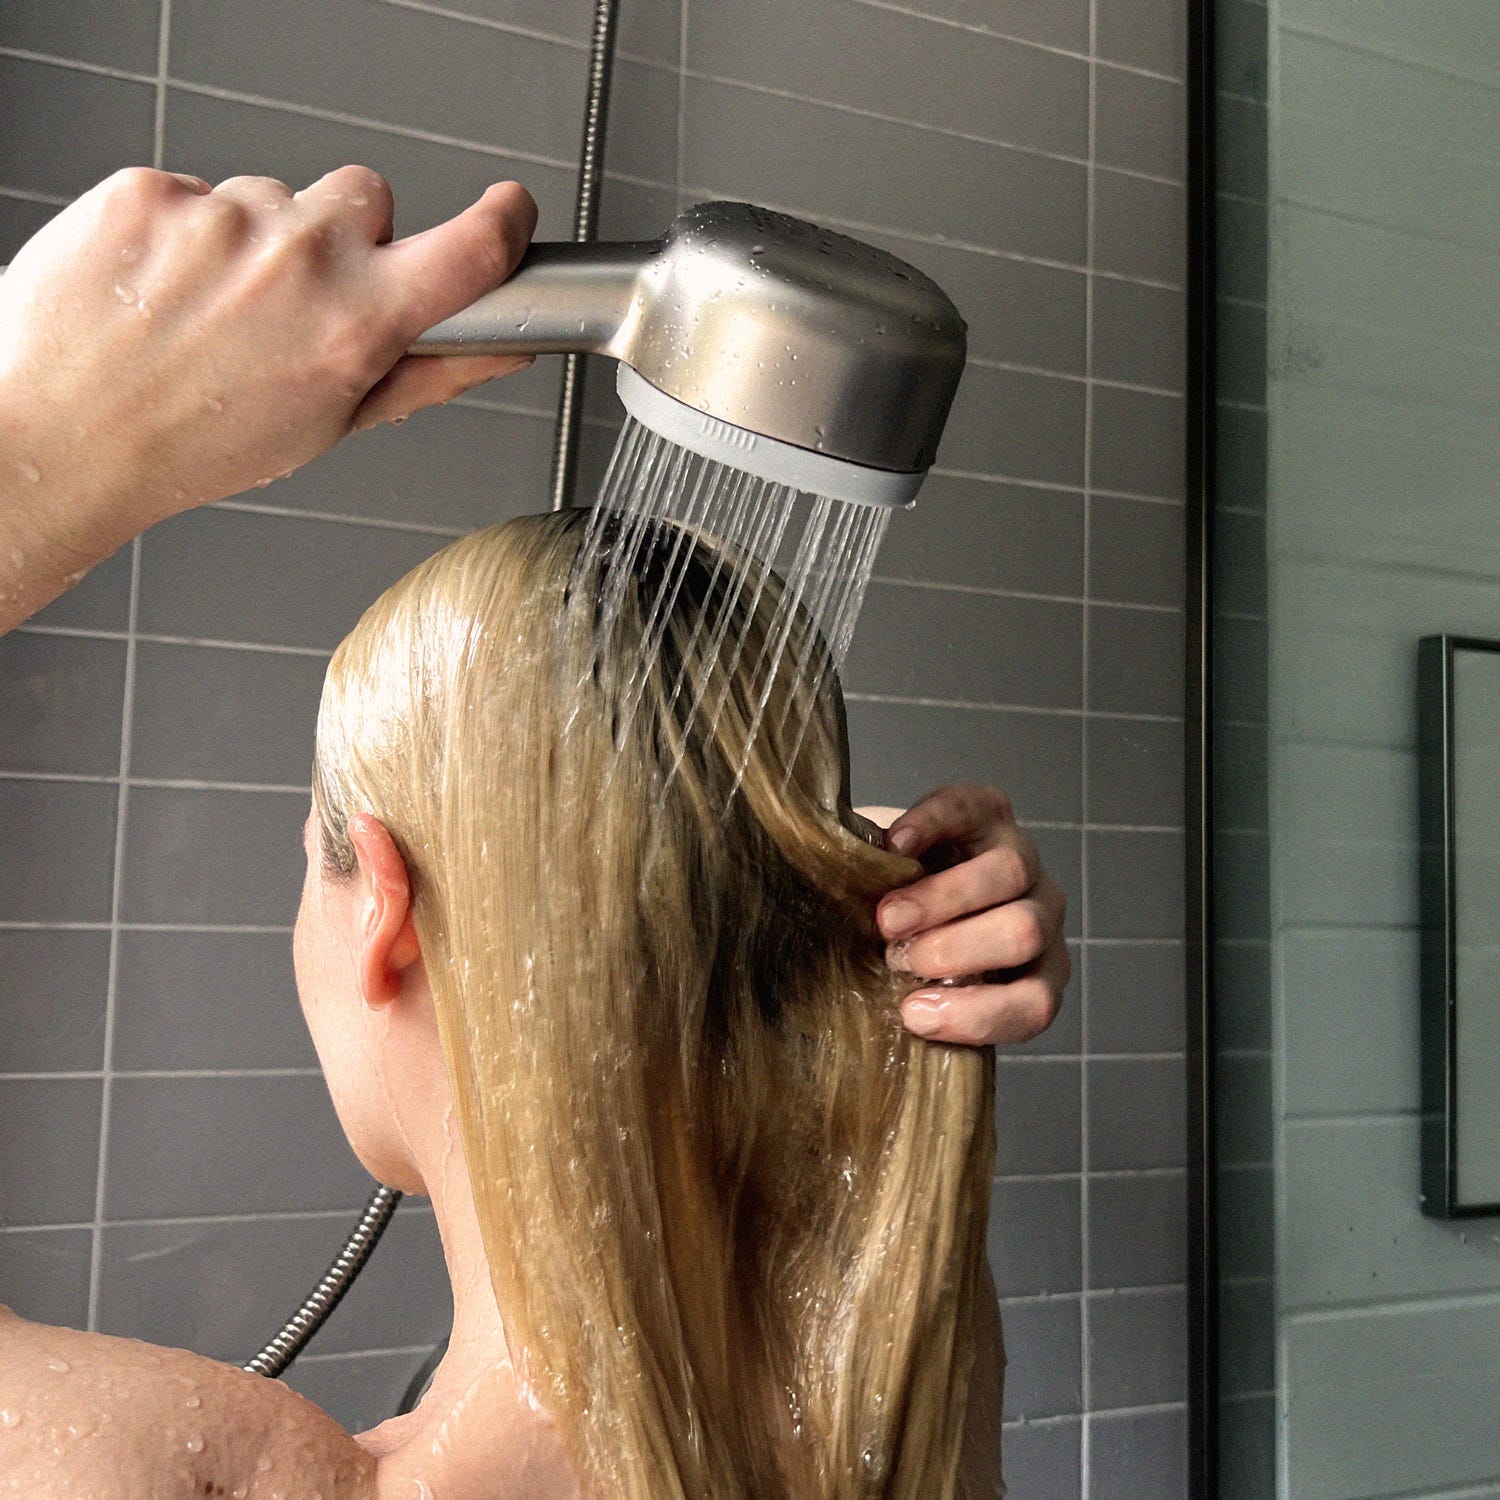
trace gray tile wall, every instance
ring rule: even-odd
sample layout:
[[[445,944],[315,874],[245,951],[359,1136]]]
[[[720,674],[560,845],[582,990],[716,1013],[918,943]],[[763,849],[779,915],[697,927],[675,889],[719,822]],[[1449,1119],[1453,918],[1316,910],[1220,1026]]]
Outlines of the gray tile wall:
[[[1000,1060],[1001,1153],[990,1244],[1009,1332],[1006,1462],[1018,1500],[1183,1493],[1184,1475],[1181,768],[1184,3],[1180,0],[625,0],[602,233],[655,234],[680,204],[711,196],[749,197],[862,234],[926,269],[950,289],[971,323],[973,355],[934,474],[914,515],[896,518],[847,675],[859,797],[898,804],[955,775],[1005,783],[1070,895],[1079,976],[1052,1031]],[[543,503],[557,368],[549,362],[395,431],[368,434],[265,492],[166,523],[0,646],[0,841],[23,878],[0,884],[0,1296],[39,1316],[246,1357],[322,1269],[368,1186],[341,1140],[297,1020],[287,957],[314,697],[325,656],[371,595],[451,534]],[[0,257],[97,177],[128,161],[221,176],[258,171],[301,183],[346,160],[368,161],[393,181],[401,233],[456,211],[492,179],[519,176],[541,201],[543,238],[566,234],[584,80],[587,0],[80,1],[0,10]],[[387,1416],[446,1314],[430,1214],[415,1202],[291,1380],[352,1426]],[[606,379],[591,383],[584,470],[597,475],[618,420]]]

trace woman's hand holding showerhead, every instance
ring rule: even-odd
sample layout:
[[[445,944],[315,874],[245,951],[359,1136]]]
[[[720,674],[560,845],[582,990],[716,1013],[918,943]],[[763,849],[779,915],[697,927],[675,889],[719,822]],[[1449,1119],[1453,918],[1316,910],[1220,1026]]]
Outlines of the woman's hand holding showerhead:
[[[0,560],[0,630],[19,622],[124,541],[168,515],[269,482],[318,456],[351,431],[398,418],[531,362],[525,357],[426,360],[404,357],[414,337],[502,282],[516,266],[535,228],[536,206],[524,187],[502,182],[448,222],[393,244],[391,189],[373,170],[350,166],[330,173],[298,193],[271,178],[236,177],[213,187],[197,178],[140,168],[122,170],[78,199],[22,247],[0,282],[0,522],[14,544]]]
[[[972,1044],[1025,1042],[1045,1031],[1057,1015],[1072,970],[1063,933],[1066,897],[1042,866],[1035,844],[1017,825],[1008,799],[999,789],[973,784],[950,784],[929,795],[889,825],[885,839],[889,848],[943,867],[884,897],[876,912],[892,966],[913,975],[914,990],[902,1003],[903,1018],[910,1029],[933,1040]]]

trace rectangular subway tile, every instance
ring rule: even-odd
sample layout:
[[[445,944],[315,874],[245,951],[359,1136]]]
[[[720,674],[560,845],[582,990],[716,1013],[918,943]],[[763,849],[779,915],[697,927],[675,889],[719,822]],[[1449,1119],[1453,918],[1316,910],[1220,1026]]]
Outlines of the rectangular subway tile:
[[[913,512],[896,511],[875,567],[879,576],[1031,593],[1081,597],[1083,578],[1083,500],[1080,492],[932,473],[923,486]]]
[[[30,625],[88,631],[123,632],[127,629],[133,566],[131,545],[126,545],[98,564],[76,585],[53,601],[30,619]]]
[[[323,1079],[318,1076],[250,1076],[246,1077],[115,1078],[112,1091],[106,1217],[112,1220],[347,1209],[362,1204],[374,1186],[345,1141]]]
[[[1014,1180],[998,1182],[992,1188],[988,1237],[988,1257],[1000,1298],[1062,1293],[1080,1289],[1080,1187],[1077,1180]]]
[[[1083,263],[1086,235],[1086,168],[1000,146],[935,134],[919,127],[874,120],[813,103],[771,96],[745,88],[688,78],[685,91],[684,180],[692,186],[787,206],[792,212],[932,236],[1079,265]],[[818,141],[816,152],[805,149],[808,141]]]
[[[117,788],[109,784],[0,780],[0,849],[4,849],[7,877],[0,885],[0,922],[99,922],[110,920]]]
[[[1089,936],[1095,938],[1175,939],[1182,935],[1183,915],[1184,848],[1182,834],[1139,831],[1093,830],[1085,835],[1089,852]]]
[[[106,3],[61,6],[49,0],[9,0],[0,13],[0,46],[82,61],[134,72],[155,73],[160,17],[160,0],[110,0]]]
[[[298,1004],[289,932],[251,933],[160,931],[126,931],[120,935],[113,1054],[114,1067],[121,1070],[316,1068],[318,1060]]]
[[[944,245],[881,231],[861,231],[859,237],[880,246],[933,278],[958,307],[968,324],[968,359],[982,358],[1064,374],[1083,374],[1086,367],[1086,316],[1087,276],[1084,271]]]
[[[570,226],[574,173],[568,169],[529,162],[515,156],[408,137],[364,126],[317,118],[262,104],[223,99],[169,87],[165,100],[164,159],[167,169],[194,172],[213,182],[245,172],[273,176],[299,189],[339,166],[358,162],[379,171],[391,184],[395,202],[395,231],[399,237],[451,217],[473,202],[490,183],[508,178],[524,179],[540,208],[539,237],[562,237]]]
[[[172,13],[171,70],[176,79],[359,116],[565,161],[575,157],[585,88],[586,55],[552,40],[498,31],[403,7],[330,0],[309,7],[294,0],[263,0],[249,7],[230,0],[176,0]],[[520,97],[529,101],[524,110],[512,106]]]
[[[109,932],[93,930],[20,929],[0,931],[0,1072],[88,1071],[102,1066],[110,942]]]
[[[39,772],[115,776],[119,772],[126,643],[17,632],[0,641],[0,772]]]
[[[1182,292],[1101,276],[1095,279],[1093,291],[1093,374],[1096,379],[1151,386],[1169,391],[1186,389],[1186,300]]]
[[[1185,485],[1185,405],[1183,397],[1101,386],[1095,388],[1093,402],[1093,435],[1091,483],[1097,488],[1155,497],[1182,498]]]
[[[854,787],[859,804],[906,807],[947,780],[972,780],[999,785],[1009,793],[1020,819],[1076,822],[1080,813],[1080,720],[1077,716],[984,709],[944,708],[898,703],[852,701],[847,704]]]
[[[1184,615],[1177,611],[1134,609],[1094,603],[1089,605],[1089,708],[1099,711],[1181,716],[1183,708]]]
[[[1089,774],[1087,797],[1089,822],[1140,825],[1177,825],[1183,822],[1185,805],[1183,776],[1184,732],[1182,724],[1161,720],[1088,718],[1086,730]]]
[[[1079,702],[1080,606],[881,583],[871,586],[843,675],[846,691],[1044,708],[1075,707]]]
[[[1095,1294],[1089,1297],[1089,1375],[1093,1410],[1162,1404],[1185,1400],[1187,1383],[1187,1326],[1185,1290],[1180,1288]]]
[[[1100,168],[1095,171],[1093,267],[1098,271],[1181,287],[1186,283],[1186,210],[1184,189]]]
[[[463,530],[496,523],[507,517],[546,508],[552,447],[551,419],[469,406],[450,405],[422,410],[401,426],[386,424],[352,437],[297,472],[252,495],[255,500],[293,510]],[[503,402],[510,393],[503,382],[481,393]],[[433,551],[444,539],[432,539]]]
[[[1101,64],[1095,72],[1095,158],[1106,166],[1140,172],[1181,181],[1186,175],[1186,93],[1183,84]]]
[[[61,210],[56,205],[0,195],[0,263],[7,263],[14,259],[16,251]]]
[[[1081,1065],[1076,1061],[1001,1056],[996,1061],[996,1154],[994,1171],[1001,1176],[1078,1172],[1081,1166]]]
[[[1088,1416],[1091,1455],[1090,1482],[1086,1500],[1136,1500],[1149,1495],[1154,1500],[1186,1500],[1189,1494],[1187,1421],[1184,1409]]]
[[[1080,1298],[1069,1297],[1006,1302],[1001,1309],[1007,1358],[1004,1413],[1007,1421],[1026,1420],[1077,1413],[1081,1408]]]
[[[1093,1178],[1089,1186],[1089,1286],[1096,1289],[1143,1286],[1160,1286],[1186,1279],[1187,1193],[1185,1174],[1160,1175]]]
[[[325,670],[323,659],[314,656],[141,641],[137,647],[130,772],[138,778],[221,781],[298,786],[309,785],[315,722]]]
[[[1029,831],[1038,849],[1043,866],[1070,897],[1065,926],[1067,938],[1076,939],[1082,935],[1082,876],[1083,836],[1078,830],[1047,827],[1032,827]]]
[[[1056,377],[971,365],[961,381],[938,451],[939,466],[960,471],[1071,486],[1081,485],[1084,477],[1085,388],[1081,383]],[[1015,419],[1020,411],[1026,414],[1024,422]]]
[[[0,1302],[19,1316],[38,1323],[82,1329],[87,1326],[93,1237],[91,1228],[22,1230],[0,1233]]]
[[[150,164],[153,147],[155,92],[153,85],[92,74],[43,63],[0,56],[0,140],[5,141],[4,185],[33,192],[73,196],[84,192],[120,167]]]
[[[1099,1053],[1182,1051],[1184,1044],[1186,1006],[1183,944],[1175,942],[1089,945],[1087,957],[1087,996],[1090,1048]]]
[[[442,545],[443,537],[336,522],[217,509],[201,509],[177,517],[153,529],[143,540],[138,624],[142,633],[332,650],[379,593]]]
[[[1081,1493],[1081,1454],[1080,1419],[1070,1419],[1042,1422],[1020,1422],[1004,1430],[1002,1441],[1002,1463],[1008,1494],[1023,1500],[1079,1500]]]
[[[1181,1168],[1185,1162],[1185,1062],[1180,1058],[1094,1059],[1087,1061],[1089,1125],[1089,1170],[1096,1172],[1134,1169]]]
[[[320,1358],[316,1354],[297,1360],[284,1377],[289,1386],[313,1402],[351,1433],[363,1432],[396,1415],[406,1392],[423,1367],[429,1351],[413,1352],[374,1352],[334,1358]]]
[[[1185,13],[1181,7],[1160,5],[1156,0],[1100,0],[1097,15],[1097,52],[1103,59],[1180,78],[1186,75],[1186,36]]]
[[[1090,544],[1089,597],[1110,602],[1146,604],[1182,608],[1184,600],[1185,507],[1106,496],[1093,496],[1089,512]]]
[[[0,1226],[76,1223],[93,1219],[96,1193],[102,1089],[99,1079],[0,1079],[0,1121],[4,1121],[5,1149],[0,1155]]]
[[[321,1277],[352,1226],[341,1215],[323,1214],[309,1217],[106,1226],[103,1233],[98,1313],[100,1332],[193,1350],[208,1357],[239,1363],[260,1347]],[[449,1281],[431,1212],[396,1214],[367,1266],[321,1330],[309,1351],[321,1355],[434,1343],[446,1335],[453,1319]]]
[[[136,786],[130,791],[126,830],[124,872],[120,903],[122,920],[131,923],[290,925],[295,917],[305,866],[300,833],[308,811],[308,799],[292,793],[173,789]]]
[[[772,87],[818,102],[844,105],[921,124],[1073,157],[1088,155],[1088,63],[991,34],[936,24],[918,15],[841,0],[752,0],[734,7],[700,6],[688,8],[687,65],[694,71]],[[921,57],[920,69],[904,67],[901,60]],[[936,76],[945,80],[942,89],[929,86]]]

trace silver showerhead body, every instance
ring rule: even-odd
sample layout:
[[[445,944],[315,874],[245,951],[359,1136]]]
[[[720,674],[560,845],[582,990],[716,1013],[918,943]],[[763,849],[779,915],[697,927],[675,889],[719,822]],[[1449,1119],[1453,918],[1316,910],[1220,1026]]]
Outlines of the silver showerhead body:
[[[631,416],[680,446],[759,477],[836,499],[893,506],[910,502],[931,464],[965,362],[966,324],[948,297],[923,273],[879,249],[794,218],[744,203],[712,201],[680,214],[659,242],[535,244],[508,282],[420,338],[411,351],[416,354],[585,352],[618,359],[618,391]]]

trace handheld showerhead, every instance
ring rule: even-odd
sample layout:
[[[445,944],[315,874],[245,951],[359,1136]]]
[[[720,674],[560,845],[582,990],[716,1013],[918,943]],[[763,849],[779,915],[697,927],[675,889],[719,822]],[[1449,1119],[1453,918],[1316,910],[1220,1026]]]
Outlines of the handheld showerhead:
[[[678,217],[659,242],[535,244],[508,282],[418,339],[414,354],[583,352],[608,355],[620,361],[617,384],[624,406],[636,420],[678,446],[767,480],[841,500],[895,507],[911,501],[931,465],[964,363],[967,325],[941,288],[914,268],[873,246],[743,202],[698,204]]]

